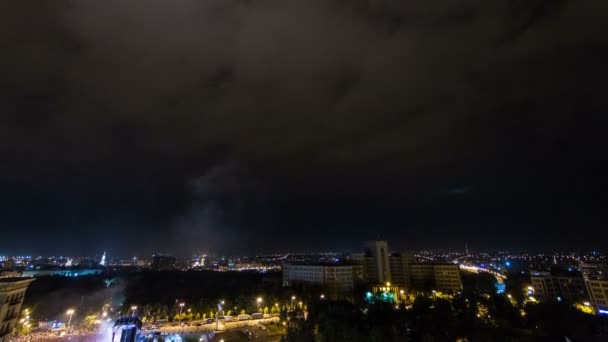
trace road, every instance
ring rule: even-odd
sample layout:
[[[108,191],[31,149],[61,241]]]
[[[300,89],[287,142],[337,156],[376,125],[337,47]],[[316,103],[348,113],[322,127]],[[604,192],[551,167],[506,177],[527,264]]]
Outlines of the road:
[[[186,337],[190,336],[197,339],[206,331],[215,330],[216,334],[214,341],[219,341],[224,340],[225,342],[234,341],[245,341],[252,340],[264,342],[274,342],[279,341],[281,334],[273,333],[269,333],[267,329],[260,328],[260,325],[267,325],[273,323],[279,323],[279,317],[272,317],[263,319],[227,322],[220,322],[218,326],[216,322],[193,326],[197,323],[203,323],[199,321],[188,322],[192,325],[182,327],[165,325],[153,331],[159,331],[164,334],[178,334]],[[244,331],[249,331],[253,334],[251,340]],[[151,332],[150,330],[143,330],[146,335]]]

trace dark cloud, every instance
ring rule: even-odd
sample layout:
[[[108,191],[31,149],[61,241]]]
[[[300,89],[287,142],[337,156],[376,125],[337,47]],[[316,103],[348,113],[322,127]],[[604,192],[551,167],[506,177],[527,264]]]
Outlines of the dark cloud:
[[[46,217],[60,231],[91,225],[115,231],[125,228],[131,238],[146,230],[141,249],[158,249],[167,233],[190,241],[188,248],[196,249],[209,231],[224,228],[228,234],[199,245],[205,250],[217,244],[227,248],[251,227],[275,236],[259,248],[274,248],[287,227],[307,226],[318,232],[337,226],[337,240],[351,223],[354,242],[367,237],[364,225],[374,225],[395,239],[413,232],[428,216],[442,217],[433,224],[448,238],[483,230],[487,221],[517,227],[529,226],[536,216],[554,218],[570,207],[572,215],[604,219],[595,208],[603,196],[593,189],[607,189],[602,174],[606,109],[605,85],[608,26],[604,17],[608,6],[598,1],[501,0],[497,1],[298,0],[40,1],[11,1],[0,4],[0,43],[4,48],[0,60],[0,153],[3,161],[0,182],[12,190],[5,192],[5,226],[34,225],[42,233]],[[473,197],[464,204],[449,201],[442,195],[464,184],[475,190],[448,198]],[[210,180],[233,183],[192,191],[192,183],[211,187]],[[22,209],[32,196],[42,198],[31,211]],[[290,244],[303,247],[305,239]],[[361,208],[376,207],[361,215]]]

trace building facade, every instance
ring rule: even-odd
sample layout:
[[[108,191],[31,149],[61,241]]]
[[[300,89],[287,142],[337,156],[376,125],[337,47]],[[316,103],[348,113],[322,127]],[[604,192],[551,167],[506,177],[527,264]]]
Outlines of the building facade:
[[[384,283],[391,280],[390,265],[388,245],[387,241],[369,241],[365,243],[365,250],[364,266],[366,269],[370,280],[377,283]]]
[[[584,279],[580,272],[573,270],[564,270],[556,268],[550,271],[531,271],[530,277],[535,296],[542,299],[558,299],[573,302],[587,301],[589,298],[585,285]]]
[[[411,265],[411,282],[413,288],[421,290],[433,290],[450,293],[456,293],[462,290],[462,283],[459,266],[456,264],[444,264],[422,263],[416,263]]]
[[[402,252],[400,253],[392,253],[389,258],[390,262],[391,282],[397,284],[402,287],[411,288],[412,270],[412,266],[415,262],[414,254],[410,252]]]
[[[589,279],[585,281],[586,288],[588,292],[590,300],[594,307],[594,308],[599,315],[608,315],[608,279]]]
[[[283,286],[288,287],[300,285],[309,286],[317,286],[325,290],[328,296],[333,299],[342,297],[351,294],[354,286],[353,269],[353,265],[343,264],[317,264],[295,263],[287,263],[283,265]]]
[[[29,285],[35,279],[29,278],[0,278],[0,342],[8,342],[11,334],[20,316],[20,311],[26,291]]]
[[[453,264],[435,264],[434,269],[435,289],[439,291],[451,293],[456,293],[462,290],[462,282],[461,278],[459,265]]]
[[[550,272],[544,272],[532,271],[530,274],[532,286],[534,290],[534,296],[545,299],[548,298],[554,298],[558,296],[557,290],[553,282],[553,279]]]

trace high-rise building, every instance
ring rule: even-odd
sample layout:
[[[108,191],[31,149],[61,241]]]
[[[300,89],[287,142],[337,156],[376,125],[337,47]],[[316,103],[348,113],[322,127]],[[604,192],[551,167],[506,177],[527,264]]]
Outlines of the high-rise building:
[[[383,283],[391,281],[390,265],[388,245],[387,241],[369,241],[365,243],[365,256],[368,257],[364,259],[365,263],[364,266],[368,271],[368,276],[371,281],[378,283]]]
[[[176,258],[172,256],[166,255],[154,255],[153,258],[151,265],[151,268],[156,271],[164,271],[173,270],[175,267],[176,262]]]
[[[101,266],[106,266],[106,253],[105,250],[101,258],[100,263]]]
[[[7,342],[19,318],[21,308],[26,291],[29,285],[35,279],[31,278],[10,278],[0,278],[0,342]]]
[[[411,288],[411,278],[412,276],[411,271],[411,266],[415,261],[414,254],[410,252],[403,252],[399,253],[392,253],[389,258],[390,266],[391,282],[405,288]]]
[[[283,265],[283,286],[287,287],[299,285],[310,285],[322,287],[327,293],[328,297],[334,299],[342,297],[352,293],[354,281],[353,274],[353,266],[349,264],[330,264],[308,263],[287,263]]]

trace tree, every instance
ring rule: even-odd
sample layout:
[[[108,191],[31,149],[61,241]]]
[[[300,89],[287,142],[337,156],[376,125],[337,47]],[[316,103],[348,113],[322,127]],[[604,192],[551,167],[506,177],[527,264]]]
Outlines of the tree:
[[[201,314],[198,312],[197,311],[195,318],[195,320],[200,320],[201,318]]]
[[[264,314],[268,314],[269,310],[267,306],[265,308],[264,306],[263,312]]]
[[[246,314],[246,312],[243,308],[240,313],[241,315]]]

